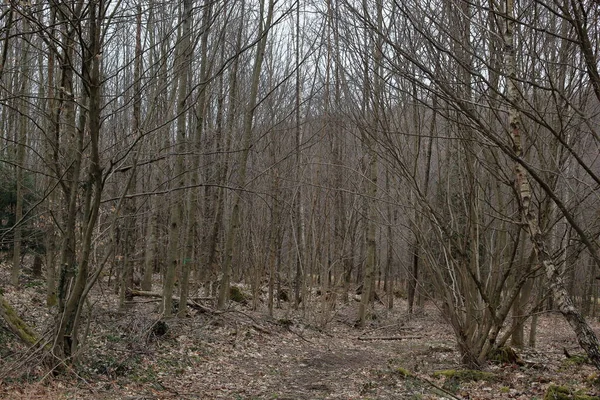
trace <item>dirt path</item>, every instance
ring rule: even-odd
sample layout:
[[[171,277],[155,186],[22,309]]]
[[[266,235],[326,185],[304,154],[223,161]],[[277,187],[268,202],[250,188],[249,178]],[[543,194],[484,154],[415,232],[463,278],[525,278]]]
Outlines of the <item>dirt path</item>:
[[[11,399],[234,399],[255,400],[362,399],[541,399],[550,384],[564,385],[590,395],[600,394],[596,370],[586,364],[565,362],[563,348],[572,353],[581,353],[568,327],[558,315],[548,314],[541,318],[539,344],[536,349],[523,351],[523,357],[533,362],[526,367],[490,364],[487,369],[494,379],[462,382],[435,376],[435,371],[460,368],[452,334],[434,308],[417,317],[408,318],[401,309],[388,312],[380,309],[378,320],[362,331],[352,327],[354,309],[350,306],[339,311],[336,317],[322,331],[298,316],[287,314],[272,319],[261,313],[242,309],[215,316],[195,315],[190,318],[168,320],[168,333],[159,337],[151,335],[151,328],[158,318],[151,305],[141,305],[125,314],[115,314],[112,305],[107,305],[105,314],[99,312],[81,367],[68,377],[40,382],[38,378],[28,382],[15,372],[15,379],[0,383],[0,398]],[[391,339],[405,338],[400,340],[358,340],[359,337]]]
[[[359,331],[343,323],[333,324],[325,332],[301,325],[289,326],[272,326],[271,334],[255,329],[252,324],[232,328],[231,321],[219,323],[220,327],[216,329],[208,324],[195,334],[206,346],[201,359],[194,361],[185,372],[177,378],[178,385],[169,384],[172,378],[160,382],[162,387],[180,398],[201,399],[382,399],[406,398],[417,390],[423,393],[423,388],[416,384],[408,385],[404,378],[393,373],[399,366],[410,370],[429,369],[434,363],[437,368],[448,368],[457,364],[450,333],[445,327],[429,327],[436,322],[427,316],[396,322],[375,330]],[[405,340],[358,340],[359,335],[365,335],[370,338],[378,337],[391,338],[409,337]],[[192,348],[193,339],[183,334],[185,338],[179,340],[183,347]],[[186,389],[175,391],[175,387]],[[262,321],[265,327],[270,323]]]

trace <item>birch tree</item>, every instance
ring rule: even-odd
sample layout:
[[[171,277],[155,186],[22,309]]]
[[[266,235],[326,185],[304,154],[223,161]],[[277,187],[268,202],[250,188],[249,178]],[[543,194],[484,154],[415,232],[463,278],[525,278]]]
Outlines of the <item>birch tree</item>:
[[[507,95],[510,103],[509,116],[509,122],[515,161],[515,185],[518,192],[523,223],[531,240],[539,261],[544,268],[549,282],[553,297],[559,310],[576,334],[578,342],[596,368],[600,370],[600,345],[595,333],[575,307],[566,289],[564,279],[559,268],[555,263],[551,254],[544,234],[541,230],[535,209],[532,200],[532,192],[527,167],[528,162],[524,159],[523,142],[526,138],[522,129],[520,108],[521,98],[517,85],[516,51],[514,41],[514,31],[515,17],[513,0],[506,0],[506,23],[505,38],[507,82]]]

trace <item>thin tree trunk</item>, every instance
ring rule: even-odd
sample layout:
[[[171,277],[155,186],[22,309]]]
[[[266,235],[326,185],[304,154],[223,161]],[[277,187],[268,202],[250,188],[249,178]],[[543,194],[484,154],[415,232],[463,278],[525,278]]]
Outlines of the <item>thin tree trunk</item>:
[[[530,298],[533,287],[534,279],[529,278],[520,291],[513,303],[512,312],[512,328],[513,332],[511,336],[511,344],[518,348],[522,348],[524,345],[524,325],[527,318],[525,314],[526,309],[526,305],[530,302]],[[521,247],[521,256],[520,265],[530,271],[535,261],[535,252],[532,251],[526,261],[524,255],[526,248],[522,240],[523,245]]]
[[[90,3],[88,11],[89,15],[88,36],[89,44],[82,58],[82,81],[85,86],[87,97],[83,100],[87,107],[87,112],[81,112],[77,128],[79,149],[83,151],[85,142],[89,142],[89,164],[84,201],[84,213],[83,234],[80,244],[81,251],[77,264],[77,270],[72,285],[67,286],[63,279],[62,291],[69,289],[68,294],[63,291],[64,305],[58,323],[53,352],[61,359],[68,359],[75,355],[78,345],[78,335],[79,319],[82,307],[85,302],[86,286],[91,253],[92,237],[98,216],[102,191],[102,171],[100,167],[99,148],[100,128],[101,124],[100,61],[101,46],[100,39],[100,23],[104,10],[100,9],[96,3]],[[75,179],[71,184],[71,206],[75,208],[78,189]],[[81,162],[80,155],[74,174],[80,175]],[[72,226],[72,231],[68,232],[70,239],[74,240],[76,226]],[[81,2],[75,12],[75,16],[81,16]],[[74,247],[74,243],[66,244]],[[67,265],[62,268],[74,266]],[[86,132],[89,137],[85,138]]]
[[[527,172],[519,161],[515,166],[515,182],[518,191],[523,222],[531,240],[539,261],[543,265],[554,300],[559,310],[574,331],[580,345],[587,355],[592,364],[600,370],[600,345],[594,332],[574,305],[566,289],[564,279],[560,273],[559,267],[555,264],[550,251],[547,247],[546,240],[540,228],[537,218],[537,214],[532,201],[532,194]],[[517,86],[516,61],[516,52],[514,44],[514,29],[513,0],[506,0],[506,7],[507,14],[505,39],[506,53],[506,64],[508,73],[507,92],[510,103],[509,116],[509,122],[514,151],[520,162],[524,161],[523,146],[522,142],[524,132],[521,128],[520,96]]]
[[[182,266],[182,277],[180,285],[180,294],[181,304],[186,304],[189,292],[189,282],[190,270],[196,267],[198,263],[196,259],[195,241],[198,231],[197,203],[199,198],[197,185],[199,180],[201,142],[203,137],[204,127],[206,114],[207,92],[207,81],[209,68],[208,43],[208,38],[210,21],[212,17],[212,0],[206,0],[204,5],[203,26],[204,30],[201,41],[201,53],[200,78],[199,97],[196,106],[196,127],[193,139],[193,155],[190,179],[190,189],[188,201],[188,221],[186,229],[187,235],[187,242],[185,248],[185,254]],[[178,317],[185,317],[187,313],[185,307],[180,307],[178,311]]]
[[[368,158],[367,173],[368,180],[366,193],[367,209],[367,216],[365,237],[366,249],[366,256],[362,291],[358,314],[358,326],[364,326],[367,315],[367,308],[371,302],[373,294],[377,252],[376,239],[376,228],[377,209],[375,200],[377,196],[378,169],[377,154],[375,147],[376,143],[371,136],[375,132],[364,132],[363,137]],[[378,131],[382,123],[381,97],[382,93],[382,40],[378,37],[377,42],[373,42],[374,65],[375,71],[373,75],[374,90],[371,98],[369,74],[369,67],[365,61],[364,83],[365,87],[365,103],[373,102],[373,117],[369,115],[370,107],[366,106],[363,113],[367,120],[372,118],[371,130]],[[377,1],[377,27],[381,29],[383,18],[381,1]],[[366,9],[366,2],[362,5]]]
[[[281,217],[280,213],[279,196],[279,179],[277,170],[275,169],[275,175],[272,186],[273,200],[269,247],[268,268],[269,273],[268,288],[268,307],[269,315],[273,317],[274,297],[275,282],[279,282],[278,276],[278,272],[276,269],[277,256],[280,246]]]
[[[181,20],[182,25],[179,45],[177,65],[178,66],[177,87],[178,92],[176,118],[177,143],[176,148],[178,153],[175,166],[174,179],[174,189],[181,188],[185,186],[184,165],[184,149],[186,137],[187,100],[189,87],[189,76],[192,48],[191,42],[192,0],[184,0]],[[161,305],[161,311],[165,317],[172,316],[172,306],[173,294],[177,268],[182,262],[179,252],[181,223],[183,218],[184,206],[182,195],[176,193],[176,198],[171,209],[169,227],[169,242],[167,254],[167,269],[163,286],[163,301]]]
[[[21,262],[23,223],[24,189],[23,191],[24,178],[23,173],[25,165],[25,149],[26,149],[28,113],[26,109],[27,105],[25,98],[29,80],[28,73],[29,68],[25,66],[22,72],[22,80],[20,89],[22,98],[19,102],[20,113],[21,117],[19,121],[18,136],[16,143],[16,177],[15,175],[16,187],[15,222],[14,233],[13,262],[11,273],[11,284],[18,287],[19,281],[19,275],[21,271]],[[27,44],[24,44],[20,56],[22,60],[27,60]]]
[[[412,314],[414,309],[415,297],[417,290],[420,266],[420,237],[423,223],[423,219],[420,213],[416,210],[415,221],[415,236],[412,248],[413,253],[412,258],[411,270],[408,278],[407,299],[408,314]],[[427,147],[425,173],[424,181],[422,189],[423,196],[427,196],[429,189],[429,184],[431,168],[431,163],[433,142],[433,138],[436,134],[437,100],[435,96],[432,101],[433,107],[433,111]],[[413,175],[416,179],[419,166],[418,162],[419,158],[421,142],[421,135],[419,127],[419,123],[415,121],[415,134],[418,139],[416,152],[417,156],[414,162]],[[418,119],[417,108],[415,104],[413,118]],[[416,84],[413,84],[413,94],[416,99]]]
[[[269,0],[266,20],[263,20],[264,14],[265,0],[261,1],[261,11],[260,15],[258,36],[259,40],[254,61],[249,100],[244,115],[244,119],[242,143],[242,150],[240,156],[238,175],[238,188],[243,188],[246,184],[247,163],[251,147],[254,114],[257,103],[260,76],[268,35],[268,31],[270,30],[273,16],[274,0]],[[232,263],[234,248],[234,239],[240,227],[240,201],[241,197],[237,195],[234,201],[231,217],[225,243],[224,257],[217,306],[219,309],[223,309],[228,302],[232,270]]]
[[[155,196],[151,196],[148,200],[148,218],[146,224],[146,238],[144,252],[144,267],[141,285],[142,290],[148,291],[152,290],[152,279],[156,263],[157,229],[159,209],[158,204],[159,202]],[[164,70],[166,63],[166,51],[164,46],[160,46],[160,52],[158,56],[151,53],[150,65],[160,65],[152,71],[162,82],[166,81],[166,72]],[[154,13],[150,13],[148,19],[150,48],[157,47],[155,31],[157,30],[156,21],[153,17]],[[157,85],[153,94],[155,104],[161,104],[159,101],[160,97],[164,95],[164,90],[161,91],[163,85]],[[159,139],[160,135],[158,135],[150,141],[150,151],[159,153]],[[156,172],[153,174],[149,172],[148,183],[154,181],[155,188],[160,185],[160,175]],[[149,9],[155,11],[153,2],[150,2]],[[160,171],[160,160],[157,167]]]
[[[304,193],[302,181],[303,177],[301,163],[302,165],[302,153],[301,149],[302,141],[302,130],[300,116],[301,90],[301,79],[300,48],[301,44],[300,35],[300,2],[298,2],[296,12],[295,51],[296,72],[295,77],[295,108],[294,112],[295,118],[295,162],[297,186],[295,197],[294,210],[296,218],[296,232],[295,249],[296,253],[294,285],[294,308],[297,309],[302,301],[303,292],[306,285],[305,278],[305,269],[307,260],[306,241],[305,213],[303,199],[303,192]]]
[[[125,305],[126,292],[133,287],[134,273],[134,269],[135,265],[134,258],[137,237],[136,232],[136,202],[135,198],[126,199],[125,212],[124,237],[124,256],[119,297],[119,305],[121,309]],[[141,118],[142,95],[141,91],[142,57],[142,45],[141,41],[142,21],[142,6],[138,4],[136,11],[136,26],[135,47],[134,70],[132,127],[133,137],[136,138],[140,136],[141,124]],[[131,190],[135,191],[136,187],[137,165],[138,153],[136,149],[133,153],[133,165],[128,186]]]
[[[17,41],[19,53],[18,56],[22,61],[21,66],[20,77],[15,84],[19,85],[20,98],[16,101],[20,116],[17,131],[15,135],[15,149],[14,160],[16,161],[15,172],[16,194],[14,235],[13,240],[13,260],[11,272],[11,284],[18,287],[19,281],[19,275],[21,271],[23,223],[24,189],[23,191],[24,177],[23,173],[25,165],[26,148],[28,115],[27,108],[29,103],[25,100],[28,96],[27,91],[29,87],[29,74],[28,55],[30,38],[23,40]],[[12,42],[8,36],[10,33],[13,21],[13,12],[11,7],[6,28],[6,36],[3,50],[2,61],[0,68],[0,81],[2,78],[2,74],[6,65],[9,46]]]
[[[394,242],[393,228],[397,222],[397,212],[393,209],[391,204],[388,204],[388,208],[387,213],[388,213],[387,234],[387,255],[385,275],[385,287],[387,295],[387,307],[391,310],[394,306],[394,284],[395,280],[394,261]],[[391,181],[389,167],[386,171],[386,191],[391,194]]]
[[[64,195],[64,200],[67,206],[63,213],[64,217],[63,234],[60,255],[60,269],[58,285],[58,299],[59,315],[66,314],[66,306],[69,295],[69,289],[68,284],[75,274],[76,262],[75,244],[78,186],[81,170],[81,160],[83,149],[83,140],[79,137],[77,132],[73,78],[74,74],[73,67],[69,61],[73,59],[75,45],[73,29],[70,33],[66,26],[69,22],[68,11],[57,4],[57,12],[60,16],[59,21],[64,37],[64,52],[60,56],[61,70],[61,86],[59,104],[56,108],[56,115],[54,121],[58,124],[55,131],[56,137],[54,144],[54,157],[56,178],[60,179],[62,173],[59,161],[59,151],[61,128],[59,124],[61,114],[64,115],[64,135],[69,140],[65,140],[69,146],[68,152],[72,157],[65,173],[66,179],[60,181]],[[53,352],[60,359],[69,357],[71,350],[71,340],[67,335],[67,328],[65,318],[59,317]],[[81,113],[82,119],[86,117],[86,113]],[[80,11],[78,7],[74,12]]]
[[[49,117],[47,121],[46,152],[47,159],[51,160],[51,169],[56,168],[55,154],[57,154],[58,146],[57,139],[59,134],[58,129],[59,126],[58,121],[59,114],[57,108],[57,103],[54,78],[55,74],[55,63],[56,55],[54,51],[48,51],[47,77],[48,87],[48,99],[46,105]],[[57,236],[55,233],[54,223],[46,232],[45,242],[46,260],[46,303],[49,308],[57,304],[56,271],[56,260]],[[55,36],[56,7],[50,7],[49,25],[53,27],[50,31],[51,38]],[[53,190],[50,194],[48,199],[49,205],[49,213],[53,213],[52,204],[57,204],[59,194],[57,190]],[[54,175],[58,177],[59,173],[55,170]],[[52,183],[52,179],[48,177],[48,183]]]
[[[369,178],[367,194],[369,204],[368,207],[368,218],[365,238],[366,246],[366,256],[363,280],[363,286],[359,308],[358,317],[359,319],[358,326],[364,326],[367,315],[367,309],[371,301],[373,294],[372,290],[374,281],[374,275],[376,264],[376,225],[375,220],[377,211],[374,200],[377,195],[377,175],[378,171],[377,164],[377,157],[373,149],[369,145],[369,165],[368,174]]]

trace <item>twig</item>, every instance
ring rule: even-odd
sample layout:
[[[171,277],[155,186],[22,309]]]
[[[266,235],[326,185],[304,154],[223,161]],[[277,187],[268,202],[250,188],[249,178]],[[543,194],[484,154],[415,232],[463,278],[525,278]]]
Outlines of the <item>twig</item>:
[[[215,299],[215,297],[193,297],[192,300],[197,302],[200,301],[214,301]]]
[[[252,326],[254,329],[260,332],[267,334],[271,334],[271,332],[267,329],[255,323],[253,323]]]
[[[409,375],[412,377],[428,384],[434,388],[440,391],[451,398],[457,400],[463,400],[462,398],[457,396],[445,389],[437,385],[426,378],[413,375]]]
[[[138,304],[143,304],[160,302],[162,300],[158,298],[154,298],[156,299],[140,300],[131,301],[127,301],[124,303],[129,305],[129,304],[133,305]]]
[[[302,340],[308,342],[306,343],[314,344],[313,342],[307,339],[299,333],[296,332],[291,329],[290,326],[285,325],[285,328],[290,332],[296,335],[302,339]]]
[[[359,337],[356,339],[363,341],[383,340],[384,341],[398,340],[413,339],[420,339],[424,336],[391,336],[387,337]]]

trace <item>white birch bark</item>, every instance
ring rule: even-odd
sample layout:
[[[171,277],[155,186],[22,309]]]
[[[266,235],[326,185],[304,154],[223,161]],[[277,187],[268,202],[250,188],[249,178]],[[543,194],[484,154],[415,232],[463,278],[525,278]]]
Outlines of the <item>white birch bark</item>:
[[[544,234],[541,230],[537,215],[537,211],[532,201],[532,192],[527,172],[521,162],[517,162],[515,166],[515,182],[519,197],[523,224],[531,240],[539,261],[543,265],[553,297],[556,305],[575,333],[580,345],[596,368],[600,370],[600,346],[596,335],[575,306],[567,291],[564,279],[559,268],[555,263],[552,257]],[[506,30],[505,35],[506,65],[508,77],[507,84],[508,99],[510,103],[509,116],[509,122],[514,151],[519,161],[523,161],[524,157],[522,142],[524,138],[521,127],[520,100],[520,94],[517,87],[516,58],[516,51],[514,43],[514,0],[506,0]]]

